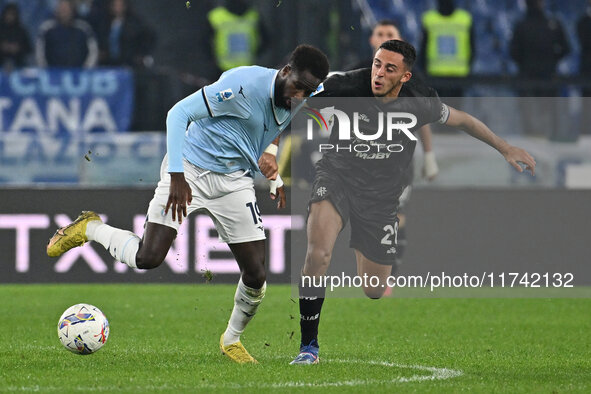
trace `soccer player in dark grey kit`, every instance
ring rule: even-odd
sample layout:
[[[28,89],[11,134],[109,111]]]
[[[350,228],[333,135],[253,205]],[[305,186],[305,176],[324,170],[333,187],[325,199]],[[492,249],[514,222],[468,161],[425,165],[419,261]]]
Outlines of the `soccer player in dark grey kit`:
[[[391,273],[396,254],[397,213],[399,197],[406,183],[404,176],[412,158],[416,142],[400,132],[400,140],[393,141],[403,146],[403,150],[386,158],[376,155],[358,155],[354,152],[330,150],[316,165],[316,173],[312,189],[307,226],[307,251],[302,276],[317,277],[325,275],[330,264],[335,241],[347,221],[351,222],[350,246],[355,250],[358,275],[377,276],[383,285]],[[417,122],[409,131],[415,131],[425,124],[437,122],[458,128],[493,147],[519,172],[524,172],[520,162],[533,176],[536,164],[533,157],[523,149],[511,145],[493,133],[484,123],[472,116],[442,103],[433,89],[411,82],[412,68],[416,55],[414,47],[403,41],[391,40],[382,44],[375,55],[371,71],[364,69],[330,77],[317,89],[317,95],[327,97],[372,97],[381,98],[374,107],[376,111],[416,114]],[[324,290],[304,288],[300,281],[300,316],[301,338],[300,352],[290,364],[314,364],[318,362],[318,333],[319,319],[324,298]],[[371,287],[362,288],[369,298],[381,298],[386,286]],[[369,123],[359,122],[360,132],[373,135],[378,127],[375,121]],[[378,113],[369,113],[369,119],[378,119]],[[333,131],[331,141],[337,143],[337,132]]]

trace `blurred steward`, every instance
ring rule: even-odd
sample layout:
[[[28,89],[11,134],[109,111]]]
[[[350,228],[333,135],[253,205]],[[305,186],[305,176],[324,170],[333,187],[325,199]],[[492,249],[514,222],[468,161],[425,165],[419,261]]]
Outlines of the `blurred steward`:
[[[468,76],[471,71],[471,67],[475,52],[474,28],[471,14],[464,9],[456,8],[454,0],[437,0],[437,9],[426,11],[422,16],[423,38],[419,55],[419,64],[429,77],[446,77],[459,78]],[[462,95],[462,88],[437,88],[441,97],[457,97]]]
[[[21,23],[19,9],[16,4],[9,3],[5,6],[0,15],[0,67],[6,70],[10,70],[14,68],[19,68],[26,65],[26,58],[32,49],[29,35],[27,31]]]
[[[224,5],[219,5],[211,10],[208,14],[209,25],[213,31],[213,38],[212,49],[219,69],[223,71],[240,66],[255,64],[257,60],[257,54],[264,45],[265,40],[265,31],[259,13],[248,0],[227,0]]]
[[[98,46],[93,31],[88,23],[76,17],[73,3],[69,0],[60,0],[57,4],[55,11],[55,18],[47,21],[41,25],[36,44],[36,56],[38,65],[42,67],[83,67],[88,68],[93,67],[97,64],[98,54]]]

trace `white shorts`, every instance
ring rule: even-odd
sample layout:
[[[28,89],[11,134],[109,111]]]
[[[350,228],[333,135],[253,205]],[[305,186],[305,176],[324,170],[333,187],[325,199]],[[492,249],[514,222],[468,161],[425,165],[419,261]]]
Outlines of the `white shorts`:
[[[192,191],[192,202],[187,207],[187,216],[196,211],[202,211],[211,217],[219,234],[220,241],[231,244],[261,240],[266,238],[256,199],[253,180],[250,176],[246,176],[244,170],[229,174],[222,174],[207,171],[196,166],[183,159],[184,165],[184,175]],[[173,221],[171,208],[165,216],[164,211],[169,197],[170,177],[168,170],[168,159],[166,155],[162,163],[160,173],[161,177],[149,206],[148,210],[147,221],[171,227],[178,231],[180,226],[178,220]]]

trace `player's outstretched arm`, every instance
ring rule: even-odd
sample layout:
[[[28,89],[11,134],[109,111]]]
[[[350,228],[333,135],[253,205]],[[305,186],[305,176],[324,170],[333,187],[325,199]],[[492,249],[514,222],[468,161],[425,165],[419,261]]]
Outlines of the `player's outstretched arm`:
[[[431,181],[436,177],[439,171],[434,151],[432,149],[432,132],[430,124],[425,124],[420,128],[418,132],[421,143],[423,148],[424,154],[424,162],[422,171],[423,177]]]
[[[525,150],[510,144],[492,132],[482,121],[467,113],[448,106],[450,111],[446,124],[450,126],[459,128],[468,134],[486,143],[497,150],[518,172],[523,172],[520,162],[525,165],[525,169],[535,176],[535,169],[536,163],[534,158]]]

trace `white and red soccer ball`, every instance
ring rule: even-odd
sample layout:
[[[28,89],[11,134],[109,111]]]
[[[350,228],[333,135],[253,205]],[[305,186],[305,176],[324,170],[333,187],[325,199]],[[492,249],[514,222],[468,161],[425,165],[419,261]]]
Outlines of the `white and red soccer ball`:
[[[82,303],[71,306],[63,313],[59,320],[57,329],[59,338],[63,346],[67,349],[75,353],[86,355],[91,354],[99,350],[107,341],[109,334],[109,323],[105,315],[96,307],[92,305]]]

